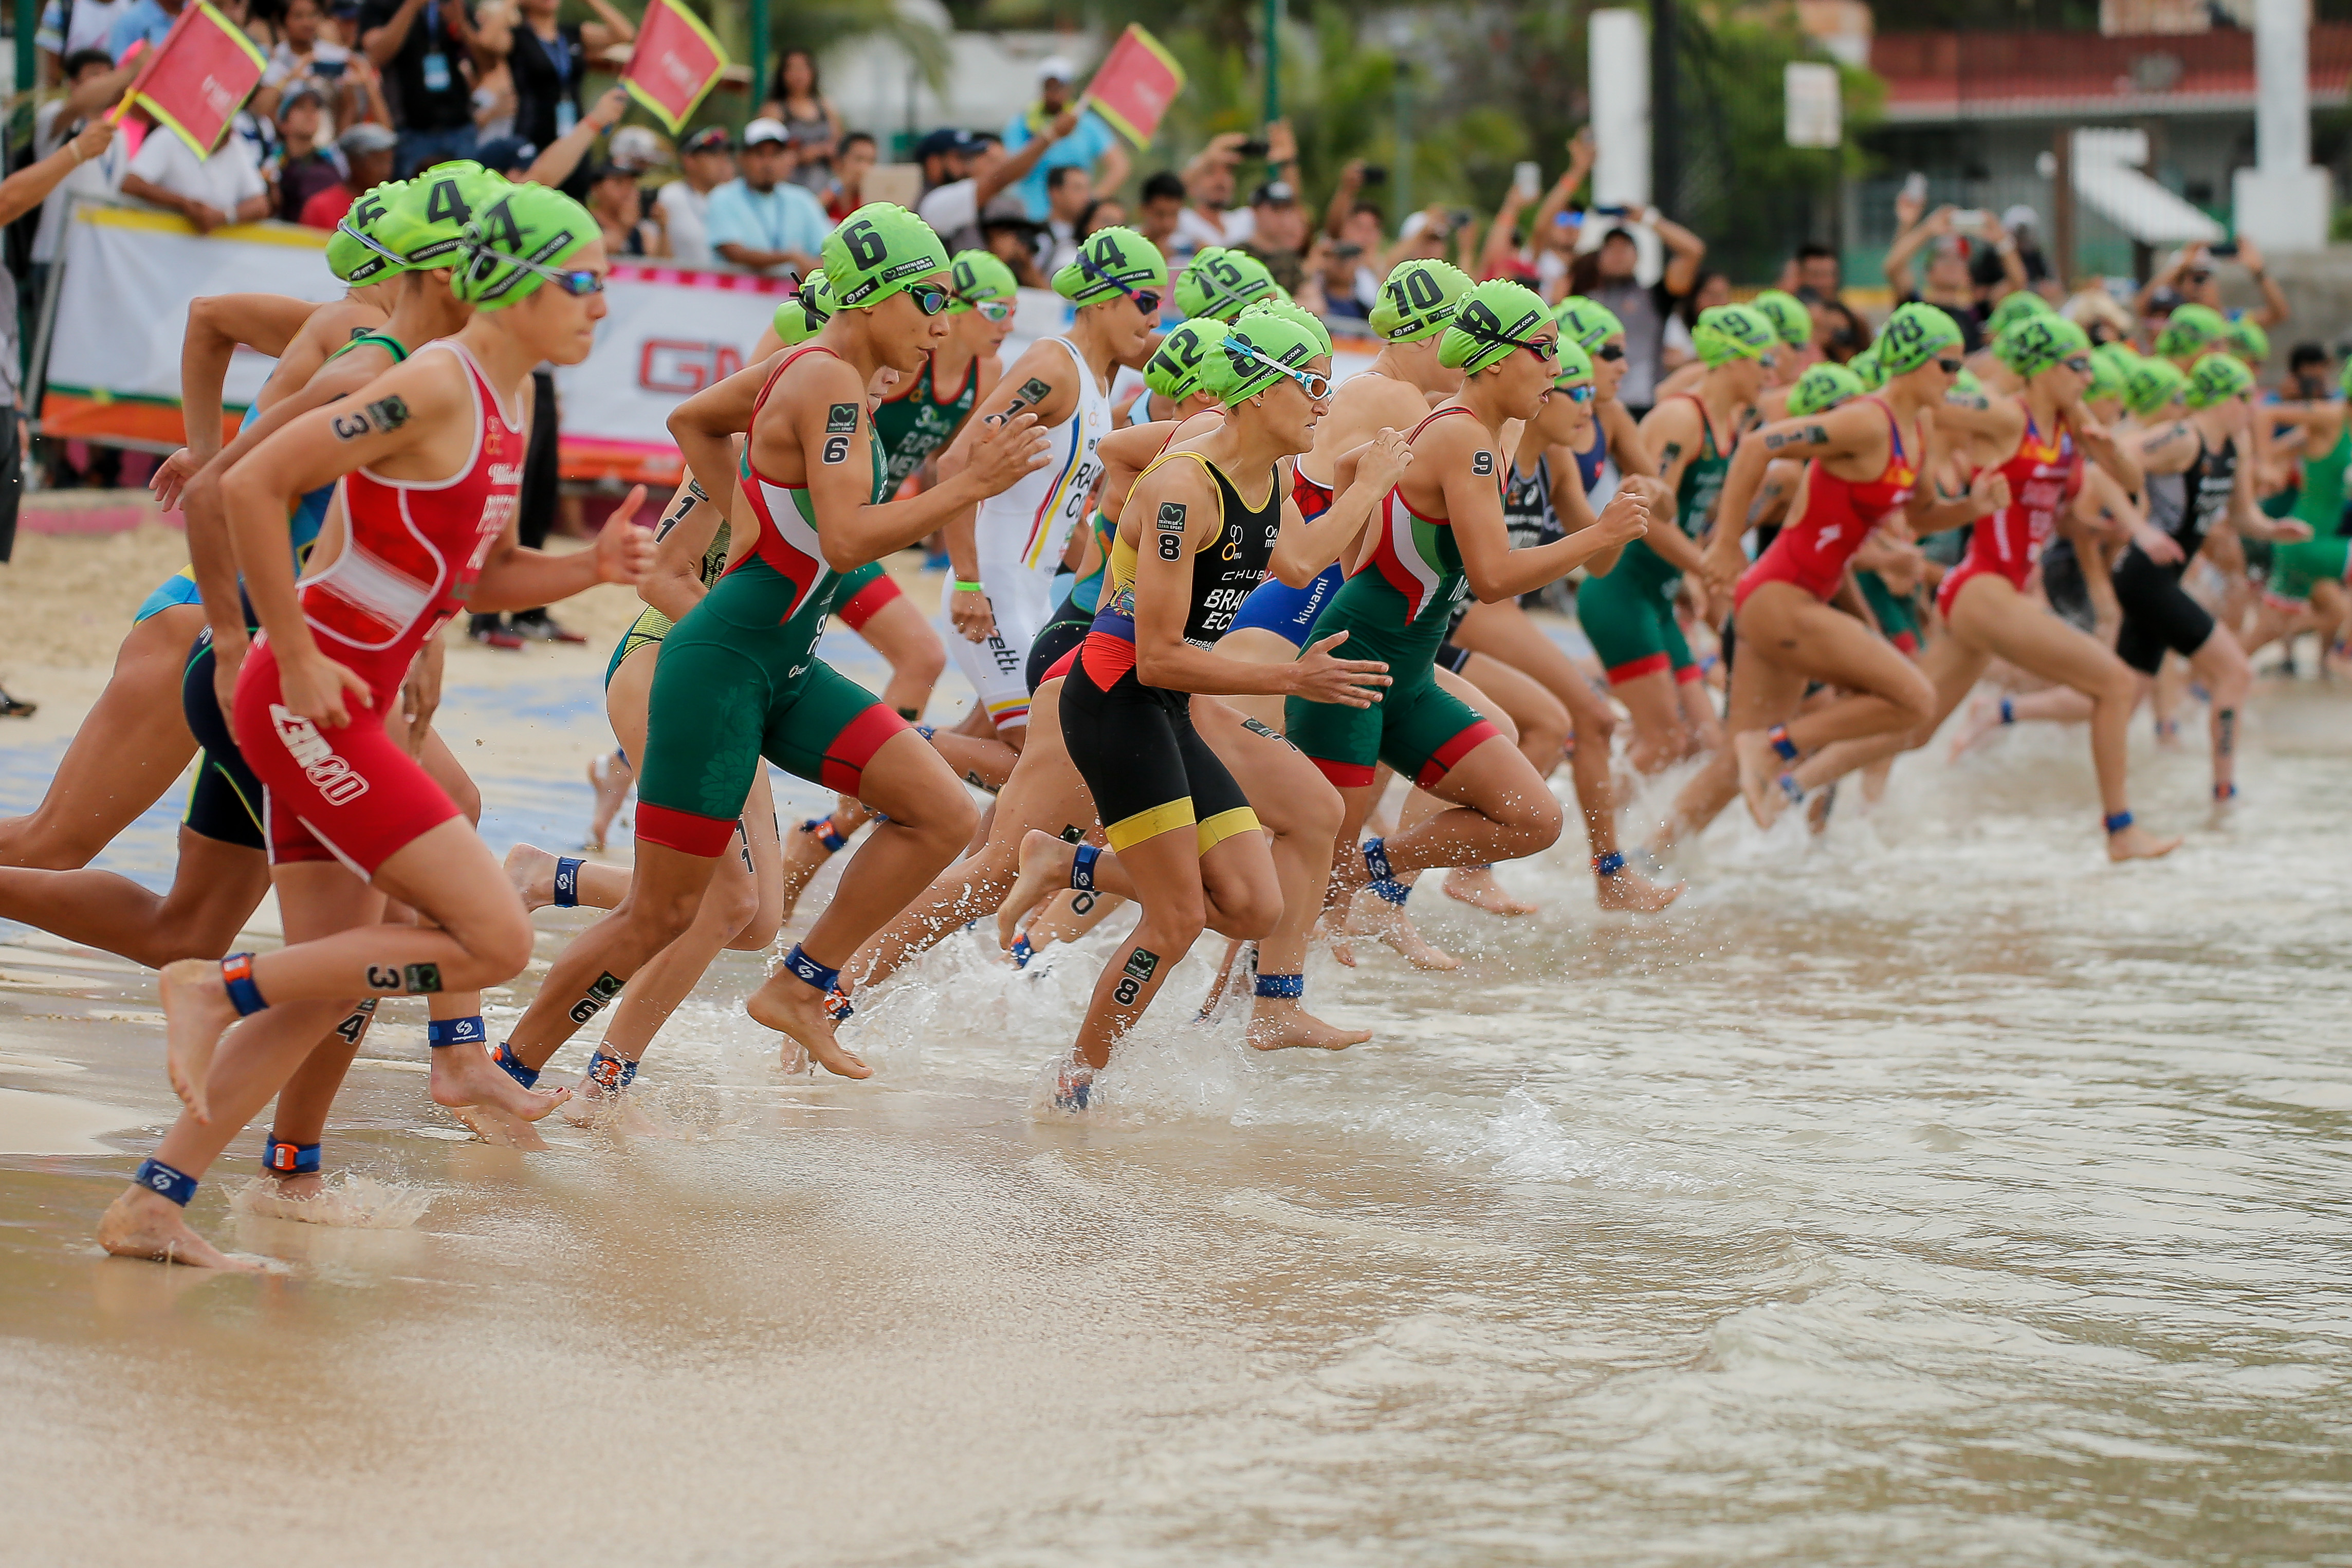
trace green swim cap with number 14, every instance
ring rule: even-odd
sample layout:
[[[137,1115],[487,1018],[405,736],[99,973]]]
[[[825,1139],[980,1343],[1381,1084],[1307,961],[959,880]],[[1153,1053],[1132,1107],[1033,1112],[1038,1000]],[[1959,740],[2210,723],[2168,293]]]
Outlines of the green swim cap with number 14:
[[[862,207],[823,240],[821,264],[831,288],[835,309],[870,308],[919,281],[949,272],[948,252],[936,232],[916,214],[896,204],[874,203]]]

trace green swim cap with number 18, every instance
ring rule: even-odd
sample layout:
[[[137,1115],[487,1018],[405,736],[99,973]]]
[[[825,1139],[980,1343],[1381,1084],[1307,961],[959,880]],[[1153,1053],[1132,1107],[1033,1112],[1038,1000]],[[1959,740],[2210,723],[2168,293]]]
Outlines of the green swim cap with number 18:
[[[891,203],[874,203],[862,207],[824,239],[821,253],[822,268],[830,284],[836,309],[868,309],[914,284],[949,271],[948,252],[936,232],[915,213]]]
[[[1458,298],[1472,287],[1472,279],[1459,268],[1441,260],[1413,259],[1397,264],[1380,287],[1378,299],[1368,315],[1372,331],[1389,341],[1401,343],[1420,340],[1442,332],[1452,320]]]
[[[1939,308],[1916,300],[1900,306],[1890,314],[1873,347],[1884,378],[1890,381],[1920,369],[1949,350],[1957,353],[1964,342],[1956,321]]]

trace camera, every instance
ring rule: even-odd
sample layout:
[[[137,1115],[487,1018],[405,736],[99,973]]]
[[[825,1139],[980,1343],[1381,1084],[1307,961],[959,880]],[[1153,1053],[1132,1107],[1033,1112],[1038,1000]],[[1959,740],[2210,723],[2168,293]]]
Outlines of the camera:
[[[1244,141],[1235,149],[1237,156],[1248,160],[1265,159],[1270,151],[1270,143],[1263,139]]]
[[[1389,171],[1385,166],[1367,165],[1361,170],[1360,176],[1361,183],[1367,185],[1385,183],[1389,178]]]

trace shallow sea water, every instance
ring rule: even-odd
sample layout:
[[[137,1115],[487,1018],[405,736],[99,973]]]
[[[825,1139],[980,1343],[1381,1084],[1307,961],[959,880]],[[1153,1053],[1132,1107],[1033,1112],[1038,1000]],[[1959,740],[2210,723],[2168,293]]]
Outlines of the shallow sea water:
[[[330,1132],[330,1158],[430,1207],[404,1229],[300,1225],[232,1210],[258,1134],[241,1139],[193,1209],[199,1228],[286,1268],[234,1279],[102,1259],[87,1238],[171,1106],[146,978],[10,927],[0,935],[0,1090],[123,1109],[116,1130],[58,1129],[72,1153],[0,1155],[0,1562],[243,1562],[280,1552],[354,1563],[1951,1564],[2352,1563],[2352,1272],[2346,1249],[2352,854],[2344,806],[2352,698],[2308,682],[2265,691],[2251,727],[2246,805],[2221,825],[2201,817],[2202,751],[2134,754],[2141,813],[2190,842],[2161,864],[2107,867],[2080,732],[2011,733],[1953,768],[1933,752],[1906,760],[1877,810],[1843,810],[1823,841],[1726,821],[1685,860],[1693,891],[1663,919],[1600,915],[1575,852],[1504,871],[1544,912],[1506,924],[1422,890],[1412,908],[1465,969],[1423,976],[1369,942],[1354,973],[1318,958],[1309,996],[1377,1040],[1337,1057],[1257,1059],[1234,1021],[1183,1023],[1215,955],[1193,956],[1082,1121],[1037,1114],[1042,1068],[1066,1043],[1111,927],[1016,976],[970,933],[863,1004],[848,1037],[878,1069],[870,1083],[786,1076],[739,1004],[759,965],[731,955],[674,1023],[640,1080],[658,1138],[561,1128],[538,1155],[472,1144],[423,1096],[421,1009],[388,1004]],[[491,839],[575,833],[585,788],[488,771]],[[586,756],[594,716],[552,689],[528,721]],[[19,810],[33,768],[0,765],[0,809]],[[542,962],[581,921],[546,914]],[[544,962],[495,1003],[519,1008]]]

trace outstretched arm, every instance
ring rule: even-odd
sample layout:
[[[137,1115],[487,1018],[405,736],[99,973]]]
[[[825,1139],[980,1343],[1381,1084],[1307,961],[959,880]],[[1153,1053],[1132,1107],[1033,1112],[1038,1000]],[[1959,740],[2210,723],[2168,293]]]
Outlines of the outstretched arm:
[[[1361,535],[1368,521],[1413,459],[1409,438],[1383,425],[1370,441],[1340,455],[1334,482],[1340,486],[1334,503],[1311,523],[1306,520],[1292,501],[1285,500],[1283,527],[1268,566],[1271,574],[1286,586],[1304,589],[1326,568],[1347,553]]]

